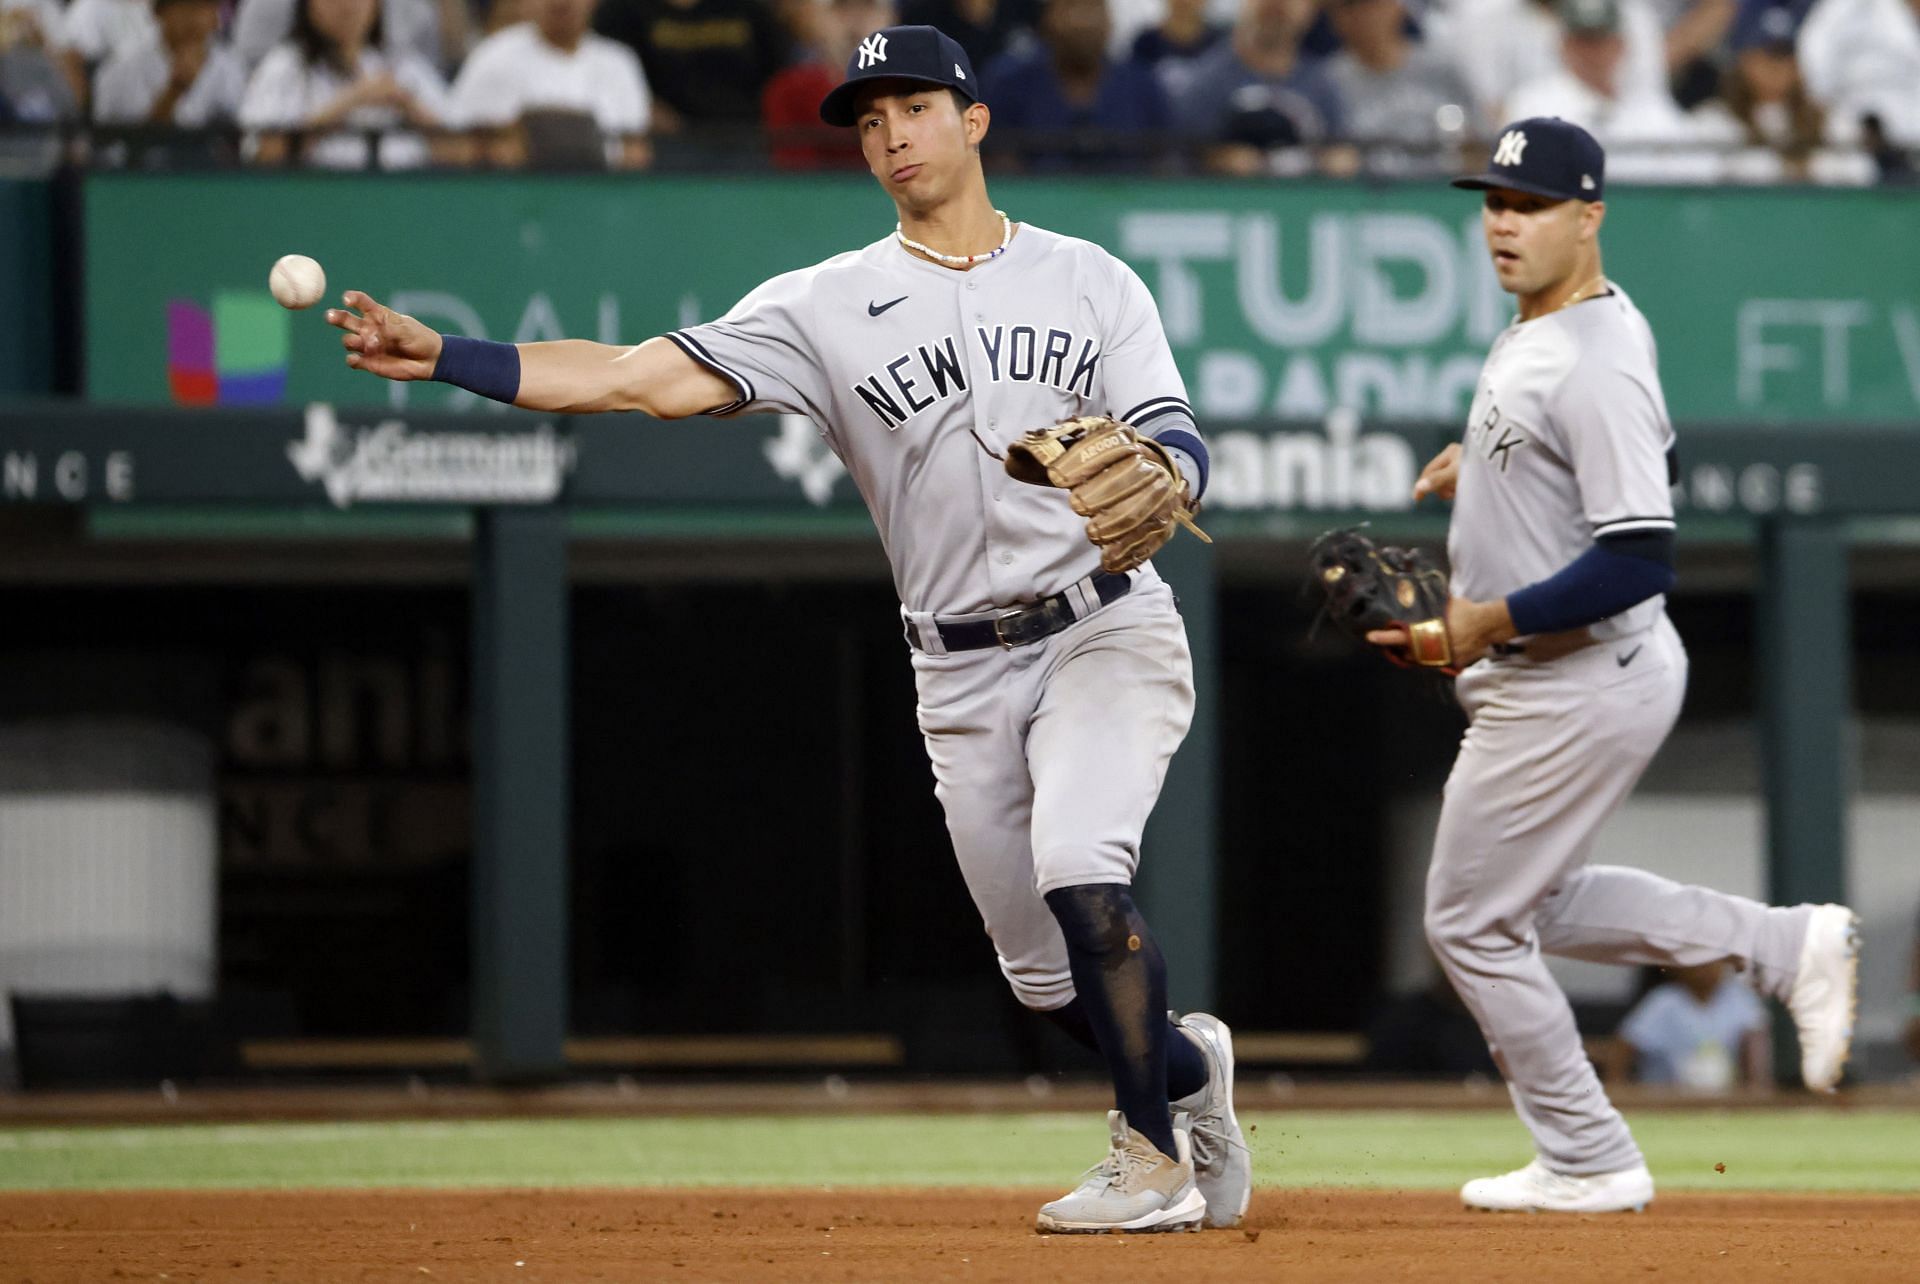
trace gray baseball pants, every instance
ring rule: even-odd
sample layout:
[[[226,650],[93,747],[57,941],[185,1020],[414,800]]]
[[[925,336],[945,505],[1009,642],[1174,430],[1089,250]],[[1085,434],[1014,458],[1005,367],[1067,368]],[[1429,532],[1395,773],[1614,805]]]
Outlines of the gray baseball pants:
[[[1793,980],[1810,908],[1776,908],[1702,887],[1681,885],[1639,869],[1588,865],[1594,834],[1632,790],[1677,719],[1686,685],[1687,656],[1664,613],[1650,629],[1546,662],[1517,657],[1481,660],[1458,678],[1456,693],[1470,721],[1447,784],[1427,883],[1425,929],[1434,953],[1486,1036],[1518,1112],[1547,1167],[1576,1176],[1618,1171],[1644,1162],[1625,1122],[1609,1101],[1582,1046],[1569,1003],[1545,966],[1543,954],[1607,963],[1691,966],[1724,959],[1748,970],[1761,993],[1784,997]]]
[[[1012,649],[988,648],[951,654],[914,653],[919,720],[958,863],[1011,988],[1025,1006],[1042,1011],[1061,1007],[1075,997],[1063,935],[1043,896],[1056,888],[1087,884],[1131,884],[1139,859],[1141,837],[1171,759],[1191,721],[1195,698],[1187,636],[1169,588],[1149,567],[1136,571],[1133,591],[1040,642]]]

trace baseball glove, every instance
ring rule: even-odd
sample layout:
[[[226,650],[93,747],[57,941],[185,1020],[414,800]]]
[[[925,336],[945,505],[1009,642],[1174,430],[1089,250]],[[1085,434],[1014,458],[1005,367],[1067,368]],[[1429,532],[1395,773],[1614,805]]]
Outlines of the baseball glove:
[[[1453,655],[1446,623],[1448,596],[1447,580],[1425,551],[1379,546],[1355,528],[1331,530],[1318,538],[1308,551],[1314,581],[1324,595],[1322,614],[1363,643],[1371,631],[1397,627],[1405,630],[1410,641],[1403,647],[1380,647],[1386,657],[1397,663],[1453,672]]]
[[[1171,539],[1176,522],[1208,544],[1213,541],[1195,524],[1185,478],[1165,449],[1130,426],[1105,416],[1084,416],[1027,432],[1008,448],[1005,464],[1009,476],[1031,484],[1068,489],[1072,510],[1087,519],[1088,537],[1100,550],[1103,569],[1122,574],[1145,562]]]

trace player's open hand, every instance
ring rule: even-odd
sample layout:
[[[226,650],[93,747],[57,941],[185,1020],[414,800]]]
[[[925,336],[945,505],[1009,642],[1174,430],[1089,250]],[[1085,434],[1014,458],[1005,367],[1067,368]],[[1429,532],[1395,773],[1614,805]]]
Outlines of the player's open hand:
[[[328,309],[324,319],[345,332],[342,339],[347,365],[394,381],[430,380],[443,347],[440,334],[410,316],[395,312],[361,291],[349,290],[343,296],[344,308]]]
[[[1479,602],[1455,595],[1447,601],[1446,623],[1453,668],[1462,670],[1486,656],[1495,643],[1508,641],[1516,634],[1504,599],[1487,602]],[[1412,642],[1405,627],[1395,626],[1368,632],[1366,640],[1371,644],[1395,651],[1405,651]]]
[[[1426,465],[1416,481],[1412,490],[1413,501],[1417,503],[1428,495],[1433,495],[1443,500],[1453,500],[1457,485],[1462,447],[1458,442],[1449,444]]]

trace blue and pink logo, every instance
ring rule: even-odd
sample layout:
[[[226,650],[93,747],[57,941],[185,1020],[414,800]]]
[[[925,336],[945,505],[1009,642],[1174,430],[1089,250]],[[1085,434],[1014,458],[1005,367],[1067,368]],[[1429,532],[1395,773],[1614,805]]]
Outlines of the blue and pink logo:
[[[169,387],[175,404],[189,406],[274,404],[282,400],[287,378],[289,347],[288,314],[264,291],[224,291],[215,293],[210,310],[191,300],[173,299],[167,305]]]

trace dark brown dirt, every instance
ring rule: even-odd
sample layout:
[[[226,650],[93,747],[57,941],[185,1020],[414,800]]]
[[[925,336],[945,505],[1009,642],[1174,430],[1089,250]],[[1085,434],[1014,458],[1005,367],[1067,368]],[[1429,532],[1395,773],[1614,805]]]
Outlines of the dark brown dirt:
[[[118,1281],[595,1281],[614,1280],[945,1281],[1318,1281],[1682,1281],[1686,1284],[1913,1280],[1920,1277],[1920,1198],[1663,1195],[1648,1214],[1597,1217],[1468,1215],[1450,1195],[1333,1191],[1258,1193],[1246,1229],[1186,1235],[1039,1236],[1030,1229],[1034,1208],[1052,1192],[958,1191],[517,1191],[0,1193],[0,1282]]]

